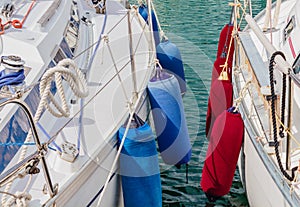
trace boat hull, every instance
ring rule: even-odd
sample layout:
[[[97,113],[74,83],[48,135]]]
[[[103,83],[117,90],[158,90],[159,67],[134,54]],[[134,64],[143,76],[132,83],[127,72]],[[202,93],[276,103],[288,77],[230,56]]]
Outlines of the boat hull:
[[[239,159],[239,170],[244,187],[245,187],[249,205],[254,207],[259,206],[282,207],[293,206],[297,206],[298,201],[294,196],[290,195],[287,184],[279,173],[275,168],[274,164],[270,162],[263,152],[262,147],[261,150],[254,139],[250,137],[249,126],[245,128],[245,135],[243,147]]]

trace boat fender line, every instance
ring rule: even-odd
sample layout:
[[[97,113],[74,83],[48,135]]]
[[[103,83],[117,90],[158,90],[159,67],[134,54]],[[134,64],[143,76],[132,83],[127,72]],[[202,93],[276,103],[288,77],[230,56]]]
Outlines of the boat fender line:
[[[234,26],[233,24],[226,24],[223,28],[220,33],[218,46],[217,55],[216,57],[218,58],[219,57],[225,58],[229,55],[227,54],[233,53],[233,50],[229,50],[230,42],[232,38],[232,33]],[[229,56],[231,56],[230,54]]]
[[[158,30],[158,21],[155,14],[153,10],[151,10],[152,25],[153,35],[155,43],[155,47],[156,46],[159,44],[160,40],[160,36]],[[138,8],[139,13],[147,23],[149,25],[148,19],[150,19],[148,15],[148,6],[142,3],[141,3]]]
[[[240,113],[236,109],[236,107],[232,107],[227,110],[224,110],[217,118],[213,127],[207,150],[206,158],[204,164],[200,185],[202,189],[205,193],[209,201],[214,201],[220,197],[228,193],[232,184],[232,182],[238,159],[244,136],[244,125],[243,120]]]
[[[104,197],[104,193],[105,193],[108,186],[108,184],[111,178],[115,171],[116,166],[119,161],[120,155],[121,155],[121,151],[124,145],[126,138],[127,135],[130,128],[130,122],[128,122],[125,129],[124,134],[122,137],[121,141],[119,144],[118,148],[117,153],[109,171],[109,173],[106,179],[105,183],[101,192],[99,195],[99,197],[96,207],[100,206],[102,201]],[[129,108],[129,120],[132,120],[135,112],[136,111],[143,96],[141,95],[139,95],[136,102],[134,103],[132,108]]]
[[[158,156],[156,146],[154,135],[150,126],[134,113],[133,118],[126,120],[124,125],[118,130],[118,146],[124,138],[125,140],[119,160],[120,160],[120,172],[122,184],[124,207],[138,207],[143,206],[147,207],[156,206],[158,207],[162,205],[162,193],[160,175]],[[130,127],[125,138],[124,135],[128,122],[130,122]]]
[[[279,142],[277,138],[277,129],[276,114],[276,110],[275,105],[276,97],[274,85],[274,74],[273,74],[275,62],[275,57],[278,55],[282,57],[285,61],[285,56],[282,51],[277,51],[273,53],[270,59],[269,68],[269,74],[271,89],[271,109],[273,130],[273,134],[275,149],[275,153],[278,165],[282,173],[289,181],[293,181],[294,178],[288,174],[284,168],[280,157],[279,150]]]
[[[154,14],[157,21],[158,28],[160,32],[159,33],[160,36],[162,41],[167,41],[168,39],[168,38],[165,34],[162,28],[157,14],[153,1],[150,1],[151,6]]]
[[[233,39],[235,30],[233,24],[229,23],[224,26],[220,33],[218,46],[217,57],[213,65],[211,79],[211,87],[210,92],[207,109],[206,120],[206,137],[209,138],[214,122],[218,115],[231,106],[232,106],[233,87],[231,81],[232,83],[232,68],[234,48],[234,43]],[[216,93],[217,95],[213,95]]]
[[[214,63],[212,70],[212,78],[211,83],[213,83],[215,79],[217,79],[220,75],[222,71],[226,70],[228,74],[228,78],[232,81],[232,70],[233,56],[234,50],[233,31],[234,27],[232,24],[228,24],[226,25],[225,25],[220,33],[218,47],[218,49],[215,62]]]

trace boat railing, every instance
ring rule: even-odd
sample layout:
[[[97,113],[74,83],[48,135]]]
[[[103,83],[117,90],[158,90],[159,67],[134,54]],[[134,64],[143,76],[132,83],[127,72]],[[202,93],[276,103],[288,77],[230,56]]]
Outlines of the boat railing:
[[[276,52],[276,49],[271,43],[268,39],[263,33],[255,21],[250,15],[246,15],[245,18],[249,26],[253,31],[269,54],[274,54],[272,53]],[[291,67],[288,62],[287,62],[280,56],[276,56],[275,60],[278,65],[278,69],[283,73],[286,74],[291,77],[291,78],[298,87],[300,87],[300,80],[296,75],[292,69],[292,65]]]
[[[265,87],[270,86],[270,83],[268,74],[268,70],[266,66],[258,52],[252,39],[251,38],[249,33],[245,32],[239,32],[239,34],[238,36],[242,44],[244,52],[245,52],[251,66],[253,70],[255,76],[257,80],[260,87]]]
[[[254,110],[255,112],[256,119],[251,119],[252,122],[254,120],[259,122],[262,129],[263,134],[259,135],[266,137],[266,140],[271,141],[269,132],[270,128],[269,121],[265,113],[269,106],[268,102],[271,91],[270,90],[270,83],[268,74],[269,74],[267,66],[259,54],[255,46],[253,41],[250,36],[248,32],[239,32],[238,41],[242,44],[236,44],[239,45],[238,51],[242,54],[243,52],[245,59],[239,59],[239,65],[241,66],[247,64],[247,66],[240,70],[244,78],[244,82],[250,81],[247,79],[251,79],[251,83],[256,86],[257,86],[257,90],[251,87],[248,88],[248,92],[251,97],[257,101],[252,102],[251,108],[253,114]],[[260,134],[258,131],[255,133]],[[250,66],[251,70],[248,70]],[[262,143],[264,146],[265,142]]]
[[[25,114],[29,122],[31,131],[37,148],[37,151],[31,155],[28,156],[8,170],[0,176],[0,186],[4,183],[10,178],[22,169],[31,164],[32,164],[32,161],[41,161],[44,175],[47,187],[48,190],[51,197],[55,196],[57,192],[57,190],[52,183],[47,164],[45,158],[45,156],[47,152],[47,144],[41,144],[37,131],[34,121],[33,117],[27,104],[23,101],[17,98],[14,97],[10,99],[4,99],[4,100],[0,102],[0,107],[4,107],[5,105],[12,104],[16,104],[21,107]],[[32,166],[36,167],[37,163]]]

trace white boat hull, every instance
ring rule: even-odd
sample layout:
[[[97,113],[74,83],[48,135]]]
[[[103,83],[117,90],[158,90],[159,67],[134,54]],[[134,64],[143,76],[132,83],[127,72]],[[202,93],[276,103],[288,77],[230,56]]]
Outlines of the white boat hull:
[[[12,194],[23,191],[31,195],[32,199],[28,202],[28,206],[64,206],[68,207],[79,206],[97,206],[101,194],[102,198],[100,206],[124,206],[123,201],[118,162],[117,132],[129,116],[135,112],[145,121],[149,111],[146,93],[147,84],[153,73],[155,62],[155,51],[152,44],[152,35],[147,24],[138,12],[138,8],[127,9],[118,1],[106,1],[106,14],[97,13],[91,1],[82,1],[56,0],[52,1],[36,1],[24,25],[23,30],[17,30],[10,26],[1,37],[1,55],[9,55],[13,54],[22,58],[30,69],[25,79],[27,85],[35,85],[20,98],[29,103],[33,114],[40,102],[39,86],[40,80],[45,71],[58,66],[61,60],[69,59],[76,64],[85,77],[89,94],[81,98],[76,98],[64,76],[59,77],[66,97],[66,104],[70,109],[69,117],[55,117],[45,108],[36,122],[38,135],[41,143],[46,143],[45,152],[42,156],[47,166],[46,171],[40,161],[37,166],[40,172],[31,176],[27,175],[22,179],[16,179],[8,189],[4,183],[0,188],[2,192],[6,191]],[[13,136],[18,137],[20,133],[26,137],[29,129],[26,118],[16,106],[4,106],[0,112],[1,119],[0,130],[4,138],[1,142],[15,141]],[[13,167],[17,165],[23,147],[21,143],[5,164],[2,170],[1,179]],[[19,16],[23,16],[32,1],[16,1],[21,5],[17,10]],[[64,157],[63,151],[76,151],[76,147],[78,152],[73,161],[65,161],[72,152]],[[13,195],[0,194],[0,205],[8,201]],[[25,153],[25,157],[36,152],[37,148],[33,144]],[[55,99],[59,99],[57,82],[52,87]],[[63,143],[72,143],[75,147],[61,150]],[[47,172],[52,184],[46,184]],[[52,185],[54,193],[46,187]],[[17,47],[18,40],[23,47]],[[25,142],[23,138],[18,142]],[[16,118],[11,118],[16,114]]]
[[[279,21],[275,28],[269,29],[264,27],[265,20],[269,15],[273,17],[276,4],[271,8],[272,15],[262,11],[253,21],[249,14],[246,18],[249,25],[238,35],[235,60],[236,71],[233,78],[234,92],[235,98],[240,97],[241,90],[246,89],[239,110],[242,115],[245,126],[244,142],[240,155],[238,164],[242,182],[244,185],[250,206],[256,207],[265,206],[275,207],[300,206],[299,191],[299,186],[295,185],[298,180],[290,181],[283,175],[283,170],[292,177],[292,168],[296,174],[299,159],[298,155],[291,155],[298,150],[295,142],[299,141],[299,105],[296,103],[299,98],[298,87],[296,83],[292,81],[291,87],[293,92],[286,92],[287,96],[291,95],[291,114],[287,116],[288,110],[286,105],[285,124],[291,124],[291,126],[287,127],[291,135],[285,135],[279,143],[279,159],[282,164],[283,169],[280,169],[277,158],[275,155],[274,133],[271,116],[271,95],[269,71],[270,56],[277,50],[281,51],[285,54],[288,65],[293,65],[296,58],[294,49],[299,47],[299,41],[294,37],[299,34],[299,28],[294,25],[289,24],[290,20],[294,18],[299,22],[299,18],[296,11],[299,11],[300,3],[293,0],[282,1],[278,17]],[[274,70],[275,87],[276,95],[277,116],[280,118],[282,90],[282,81],[283,77],[282,72],[286,70],[280,66],[278,58]],[[287,141],[292,135],[295,139],[291,141],[290,159],[291,163],[289,167],[286,167]],[[277,128],[281,124],[278,117],[277,122]],[[245,87],[247,81],[250,83],[250,87]],[[299,55],[299,50],[295,53]]]
[[[261,206],[268,207],[280,207],[295,206],[296,202],[291,201],[293,200],[289,194],[288,189],[285,182],[280,180],[281,178],[279,174],[275,170],[273,163],[267,163],[263,160],[261,156],[265,156],[259,153],[256,145],[255,146],[251,137],[245,128],[245,133],[243,149],[240,156],[239,165],[239,171],[241,175],[246,192],[248,200],[250,206],[257,207]]]

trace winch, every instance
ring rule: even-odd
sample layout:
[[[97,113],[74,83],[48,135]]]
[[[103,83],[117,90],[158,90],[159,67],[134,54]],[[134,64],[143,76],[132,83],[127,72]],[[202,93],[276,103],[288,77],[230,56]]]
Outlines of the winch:
[[[5,69],[5,73],[8,74],[12,72],[17,72],[23,69],[24,69],[24,67],[25,61],[21,59],[21,57],[14,55],[10,55],[8,56],[2,56],[1,59],[1,63],[4,67]]]
[[[3,69],[0,73],[0,87],[2,92],[5,92],[14,93],[19,90],[22,89],[25,84],[24,79],[25,81],[24,67],[25,61],[21,59],[21,57],[14,55],[11,55],[7,56],[2,56],[1,59],[1,64]]]

